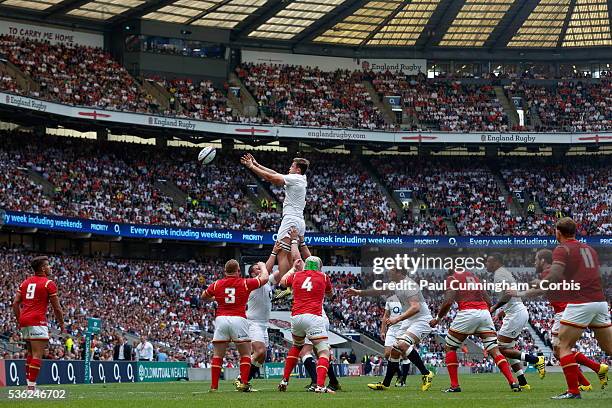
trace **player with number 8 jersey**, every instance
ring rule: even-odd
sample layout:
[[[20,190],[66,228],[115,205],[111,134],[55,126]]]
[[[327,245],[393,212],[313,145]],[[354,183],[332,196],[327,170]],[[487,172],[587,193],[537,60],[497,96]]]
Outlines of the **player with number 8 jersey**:
[[[249,381],[249,375],[251,364],[251,344],[249,336],[249,326],[246,316],[246,307],[251,291],[257,289],[268,282],[269,276],[265,263],[259,262],[254,268],[257,278],[240,278],[240,267],[237,261],[233,259],[225,263],[225,277],[212,283],[202,294],[203,300],[215,300],[217,304],[215,323],[215,329],[213,337],[214,354],[211,366],[212,381],[211,386],[211,391],[217,391],[224,356],[229,342],[234,342],[240,355],[240,375],[241,383],[238,387],[239,391],[247,392],[254,391],[251,387]]]

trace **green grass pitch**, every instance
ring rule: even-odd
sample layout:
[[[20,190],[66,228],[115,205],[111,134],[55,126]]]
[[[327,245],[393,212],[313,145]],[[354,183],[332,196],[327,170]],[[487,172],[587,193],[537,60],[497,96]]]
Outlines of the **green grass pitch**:
[[[94,408],[103,407],[186,408],[197,407],[228,408],[273,408],[300,407],[323,408],[409,407],[420,408],[465,408],[480,407],[501,408],[578,406],[603,408],[612,406],[612,391],[600,389],[596,376],[589,372],[587,376],[594,386],[594,391],[583,393],[582,401],[553,401],[548,398],[565,390],[565,383],[562,375],[549,373],[543,381],[533,375],[528,376],[533,390],[520,393],[512,393],[500,374],[462,375],[460,379],[463,392],[459,394],[444,394],[439,391],[448,385],[449,381],[446,375],[437,376],[430,391],[424,392],[419,391],[420,377],[410,375],[408,387],[402,388],[392,388],[387,391],[373,391],[366,388],[367,383],[380,380],[374,377],[340,378],[343,390],[333,395],[322,395],[305,392],[306,380],[293,378],[286,393],[276,391],[277,380],[254,380],[254,385],[261,392],[253,393],[239,393],[234,391],[230,381],[221,381],[219,393],[208,394],[209,382],[197,382],[109,384],[54,386],[41,386],[44,390],[65,389],[68,397],[64,400],[47,401],[37,400],[8,400],[8,390],[17,388],[0,389],[0,406],[23,407],[65,407]]]

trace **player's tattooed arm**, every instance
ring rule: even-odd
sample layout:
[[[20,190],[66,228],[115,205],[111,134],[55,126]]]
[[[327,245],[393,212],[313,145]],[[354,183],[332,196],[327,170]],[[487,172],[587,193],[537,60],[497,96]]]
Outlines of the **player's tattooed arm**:
[[[421,309],[420,300],[418,296],[413,296],[408,299],[410,307],[400,315],[394,318],[387,318],[387,325],[391,326],[398,323],[408,319],[418,313]]]
[[[12,306],[17,322],[19,322],[20,314],[20,308],[22,300],[21,292],[17,292],[14,299]]]
[[[490,308],[490,313],[494,315],[496,311],[503,306],[510,300],[512,296],[506,292],[504,292],[498,302]]]
[[[64,332],[65,327],[64,326],[64,320],[63,311],[59,302],[58,296],[56,295],[55,295],[50,297],[50,301],[54,314],[56,321],[60,328],[61,332]]]

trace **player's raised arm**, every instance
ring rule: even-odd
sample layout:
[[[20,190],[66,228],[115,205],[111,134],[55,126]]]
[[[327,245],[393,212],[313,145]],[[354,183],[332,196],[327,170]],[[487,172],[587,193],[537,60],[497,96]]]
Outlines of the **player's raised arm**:
[[[258,176],[263,179],[273,184],[281,186],[285,184],[284,176],[276,172],[270,171],[267,169],[256,166],[253,162],[252,155],[250,159],[247,154],[241,158],[241,163],[250,170],[254,172]]]
[[[261,287],[267,283],[268,283],[269,277],[269,273],[265,263],[261,262],[258,262],[257,265],[258,265],[260,269],[260,273],[257,278],[259,281]]]
[[[299,239],[299,246],[301,257],[304,259],[306,259],[311,256],[311,253],[308,247],[304,241],[304,236],[300,236]]]
[[[278,254],[281,249],[280,241],[276,241],[274,245],[271,254],[270,254],[268,259],[265,263],[266,269],[268,270],[269,274],[273,269],[277,259]],[[279,282],[282,277],[280,274],[280,270],[272,273],[274,277],[275,282]]]
[[[302,258],[299,247],[298,235],[298,231],[296,228],[292,227],[290,231],[291,247],[291,255],[293,264],[296,260],[302,259]]]
[[[251,153],[247,153],[247,154],[243,156],[251,160],[256,167],[266,171],[272,174],[278,174],[278,172],[277,172],[272,169],[266,167],[257,162],[254,157]]]

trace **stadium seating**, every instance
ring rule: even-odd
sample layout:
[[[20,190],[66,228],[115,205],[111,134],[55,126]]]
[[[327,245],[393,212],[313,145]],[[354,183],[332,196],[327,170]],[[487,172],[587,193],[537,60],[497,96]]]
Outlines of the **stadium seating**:
[[[340,70],[333,72],[323,72],[318,69],[305,67],[258,64],[244,64],[237,68],[237,73],[258,102],[263,112],[272,123],[305,126],[378,129],[386,127],[382,114],[374,107],[371,98],[362,83],[363,77],[362,73]]]
[[[437,81],[429,80],[422,76],[416,76],[410,77],[388,72],[375,75],[372,81],[381,99],[385,96],[401,96],[402,104],[408,114],[416,117],[418,124],[417,129],[425,130],[429,129],[456,132],[481,131],[508,131],[508,123],[507,118],[500,103],[495,96],[492,86],[488,85],[479,86],[463,84],[459,81]]]

